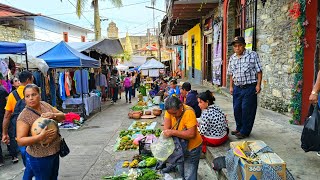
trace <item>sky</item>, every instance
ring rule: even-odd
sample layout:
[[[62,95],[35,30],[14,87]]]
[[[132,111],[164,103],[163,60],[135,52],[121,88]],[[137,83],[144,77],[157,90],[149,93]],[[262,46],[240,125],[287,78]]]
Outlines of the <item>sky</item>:
[[[103,19],[109,19],[105,21],[101,21],[102,36],[107,38],[107,29],[108,25],[111,21],[115,22],[119,30],[119,37],[125,37],[127,31],[131,35],[145,35],[147,32],[147,28],[153,28],[153,10],[145,7],[146,6],[151,6],[151,0],[122,0],[123,7],[119,8],[115,8],[111,3],[110,0],[99,0],[100,17]],[[84,12],[80,19],[76,16],[75,9],[76,0],[53,0],[0,0],[1,3],[20,9],[33,13],[40,13],[47,16],[66,22],[89,29],[93,30],[93,9],[90,4],[91,0],[87,0]],[[155,10],[154,9],[155,19],[155,27],[158,27],[158,22],[161,22],[162,18],[164,17],[165,13]],[[155,8],[165,11],[165,0],[156,0],[156,4]]]

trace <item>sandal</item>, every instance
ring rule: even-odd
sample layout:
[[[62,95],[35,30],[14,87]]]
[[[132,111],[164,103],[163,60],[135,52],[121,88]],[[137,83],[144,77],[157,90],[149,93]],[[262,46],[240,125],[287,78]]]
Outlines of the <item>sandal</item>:
[[[12,157],[12,163],[14,164],[19,162],[19,159],[16,157]]]

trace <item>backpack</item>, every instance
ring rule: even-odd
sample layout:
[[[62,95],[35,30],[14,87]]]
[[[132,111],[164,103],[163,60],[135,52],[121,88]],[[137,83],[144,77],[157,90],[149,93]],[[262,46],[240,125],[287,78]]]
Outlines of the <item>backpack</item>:
[[[127,88],[131,86],[131,81],[129,77],[126,77],[124,80],[124,87]]]
[[[110,87],[113,88],[117,87],[117,78],[114,76],[113,75],[110,79]]]
[[[16,133],[16,122],[19,115],[25,107],[26,105],[24,98],[22,100],[17,91],[17,90],[15,90],[12,92],[17,102],[15,106],[14,110],[10,119],[10,122],[13,128],[14,128],[14,132]]]

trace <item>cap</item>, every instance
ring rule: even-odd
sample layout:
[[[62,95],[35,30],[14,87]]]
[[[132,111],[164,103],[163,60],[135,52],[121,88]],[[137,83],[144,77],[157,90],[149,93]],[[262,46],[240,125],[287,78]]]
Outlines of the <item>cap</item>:
[[[234,43],[239,43],[246,44],[245,41],[245,39],[243,37],[239,36],[237,36],[237,38],[236,36],[231,44],[232,45],[236,44]]]

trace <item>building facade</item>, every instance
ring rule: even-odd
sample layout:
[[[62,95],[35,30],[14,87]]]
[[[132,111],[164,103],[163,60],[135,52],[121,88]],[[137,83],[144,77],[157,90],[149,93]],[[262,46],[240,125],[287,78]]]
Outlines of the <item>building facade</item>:
[[[219,1],[211,0],[204,4],[200,2],[173,1],[169,0],[167,3],[168,15],[162,20],[161,32],[163,36],[177,36],[182,35],[187,38],[183,40],[187,50],[185,53],[188,64],[186,70],[189,81],[204,84],[209,86],[214,85],[225,87],[228,91],[229,83],[229,78],[227,75],[227,70],[229,58],[234,53],[232,46],[229,46],[235,36],[241,36],[245,37],[247,43],[246,48],[255,51],[259,54],[263,68],[262,92],[259,96],[259,103],[263,107],[292,116],[291,123],[298,124],[302,124],[307,116],[309,105],[308,98],[310,94],[315,76],[319,68],[319,58],[317,54],[316,38],[319,19],[318,15],[319,9],[317,1],[310,1],[300,0],[296,1],[284,0],[275,1],[255,0],[231,0]],[[201,75],[195,75],[199,69]],[[198,45],[200,43],[200,51],[197,51]],[[201,34],[198,39],[196,34]]]
[[[112,20],[109,24],[108,28],[107,29],[107,37],[110,39],[118,39],[118,27],[116,26],[116,22],[115,24]]]

